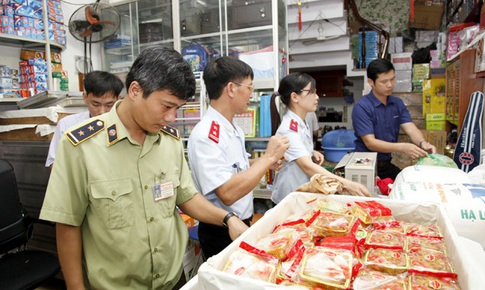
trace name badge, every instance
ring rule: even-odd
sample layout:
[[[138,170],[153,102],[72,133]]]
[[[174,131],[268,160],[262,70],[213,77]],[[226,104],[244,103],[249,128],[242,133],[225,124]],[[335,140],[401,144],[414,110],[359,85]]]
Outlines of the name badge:
[[[173,196],[174,194],[173,184],[170,180],[170,182],[167,182],[154,185],[153,192],[154,196],[154,200],[157,201],[165,199]]]

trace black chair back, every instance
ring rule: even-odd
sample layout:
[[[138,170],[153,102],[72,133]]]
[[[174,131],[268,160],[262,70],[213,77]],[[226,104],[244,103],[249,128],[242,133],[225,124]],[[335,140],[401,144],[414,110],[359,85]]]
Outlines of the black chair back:
[[[45,281],[55,276],[60,270],[59,262],[56,256],[44,251],[34,250],[29,250],[26,246],[32,231],[32,223],[37,221],[30,218],[24,209],[20,201],[14,169],[8,161],[0,159],[0,289],[19,290],[27,290],[34,289],[40,285]]]

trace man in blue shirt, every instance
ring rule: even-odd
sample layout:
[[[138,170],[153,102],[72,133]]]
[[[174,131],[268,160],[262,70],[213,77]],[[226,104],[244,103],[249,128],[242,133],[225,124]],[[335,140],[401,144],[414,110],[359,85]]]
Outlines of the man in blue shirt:
[[[368,83],[372,87],[372,91],[357,101],[352,112],[352,120],[356,138],[356,152],[378,152],[378,170],[377,174],[381,179],[389,177],[394,180],[401,169],[391,163],[391,152],[401,152],[407,155],[411,158],[417,158],[425,156],[429,153],[436,153],[436,148],[425,140],[423,134],[412,121],[411,117],[406,107],[401,99],[391,95],[394,87],[395,79],[395,71],[391,62],[385,59],[376,59],[369,64],[367,71]],[[411,143],[403,142],[398,142],[399,130],[401,129],[411,138]]]

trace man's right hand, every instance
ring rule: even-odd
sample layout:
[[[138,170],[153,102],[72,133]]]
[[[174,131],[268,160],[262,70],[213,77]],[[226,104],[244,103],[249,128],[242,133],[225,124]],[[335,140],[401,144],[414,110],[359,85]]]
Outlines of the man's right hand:
[[[284,158],[284,154],[289,147],[290,145],[289,139],[285,136],[281,135],[275,135],[270,138],[264,156],[268,158],[272,158],[274,162],[276,162],[281,159]]]
[[[411,143],[402,143],[402,148],[401,152],[405,153],[405,154],[414,159],[418,159],[418,158],[427,156],[428,152]]]

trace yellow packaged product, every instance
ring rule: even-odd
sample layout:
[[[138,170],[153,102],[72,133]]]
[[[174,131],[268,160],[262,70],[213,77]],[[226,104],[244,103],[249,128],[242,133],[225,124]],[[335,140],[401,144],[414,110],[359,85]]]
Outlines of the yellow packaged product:
[[[226,264],[222,271],[237,275],[251,278],[261,280],[268,282],[275,283],[279,265],[278,259],[242,241],[239,248],[230,255]]]
[[[425,238],[410,236],[409,236],[405,239],[407,240],[406,245],[406,251],[409,252],[414,252],[418,251],[422,249],[428,249],[437,251],[442,252],[446,254],[446,246],[444,241],[440,239],[429,238]]]
[[[356,216],[365,224],[369,224],[377,221],[381,221],[388,220],[392,219],[392,213],[391,209],[376,201],[359,201],[354,203],[356,204],[352,207],[351,212]]]
[[[415,274],[410,274],[408,278],[409,289],[429,289],[452,290],[457,290],[461,289],[457,281],[453,279],[449,278]]]
[[[407,288],[406,278],[405,274],[399,275],[392,275],[370,269],[370,268],[362,267],[359,271],[357,275],[352,284],[352,289],[357,290],[369,290],[374,289],[397,290],[406,290]]]
[[[313,244],[313,235],[308,229],[303,218],[298,220],[284,223],[276,226],[272,233],[274,233],[288,229],[294,229],[297,233],[299,237],[305,245],[310,246],[314,245]]]
[[[446,277],[455,279],[459,276],[455,272],[450,259],[442,252],[426,249],[422,249],[415,252],[408,252],[409,268],[408,272],[411,273],[424,274],[433,276]]]
[[[320,213],[309,227],[314,231],[314,236],[322,236],[326,237],[333,236],[345,236],[350,234],[356,218],[354,216],[348,215],[329,212],[320,212]]]
[[[369,249],[365,254],[363,263],[365,266],[378,271],[391,274],[398,274],[406,272],[408,268],[408,262],[407,255],[403,251],[387,249],[377,248],[379,249]]]
[[[432,238],[443,239],[443,235],[440,228],[436,225],[428,225],[428,226],[411,223],[405,223],[405,232],[407,236],[414,236],[428,238]]]
[[[262,250],[271,255],[281,260],[286,260],[288,254],[292,248],[299,239],[299,233],[294,229],[290,228],[286,228],[279,231],[260,238],[254,246],[258,249]]]
[[[348,208],[345,204],[332,200],[325,198],[321,199],[319,199],[317,203],[318,208],[322,211],[328,211],[336,213],[345,214],[348,212]]]
[[[401,233],[397,232],[382,230],[374,230],[368,235],[364,244],[365,248],[382,248],[398,250],[404,250],[405,246],[404,244],[406,240],[405,239],[405,235]]]
[[[349,288],[352,275],[353,257],[352,253],[350,251],[333,249],[322,247],[314,247],[306,250],[302,260],[299,275],[301,279],[304,283],[310,283],[326,289],[345,289]]]

